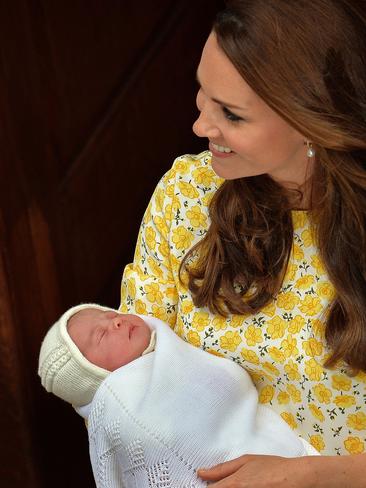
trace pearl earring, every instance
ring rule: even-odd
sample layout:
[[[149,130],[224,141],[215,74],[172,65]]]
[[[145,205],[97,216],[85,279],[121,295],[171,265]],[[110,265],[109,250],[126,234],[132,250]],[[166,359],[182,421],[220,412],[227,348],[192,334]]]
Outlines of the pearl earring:
[[[306,141],[307,149],[307,157],[309,158],[313,158],[315,155],[315,151],[311,142],[310,141]]]

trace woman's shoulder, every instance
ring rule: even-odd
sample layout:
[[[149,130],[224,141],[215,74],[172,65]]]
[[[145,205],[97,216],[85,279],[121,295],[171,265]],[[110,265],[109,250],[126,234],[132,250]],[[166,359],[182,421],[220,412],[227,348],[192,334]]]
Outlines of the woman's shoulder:
[[[169,180],[171,184],[173,179],[177,185],[187,184],[205,193],[216,190],[222,183],[224,181],[216,175],[211,166],[211,152],[206,150],[198,154],[186,154],[176,158],[171,168],[164,176],[165,181]]]

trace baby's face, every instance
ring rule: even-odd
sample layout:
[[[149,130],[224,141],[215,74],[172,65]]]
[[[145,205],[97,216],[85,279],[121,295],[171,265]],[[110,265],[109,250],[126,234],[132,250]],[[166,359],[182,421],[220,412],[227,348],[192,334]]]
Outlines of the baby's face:
[[[150,341],[151,330],[141,318],[131,314],[121,314],[111,311],[104,311],[92,308],[87,308],[78,312],[69,319],[67,328],[69,335],[86,359],[92,363],[109,371],[113,371],[139,357],[148,346]]]

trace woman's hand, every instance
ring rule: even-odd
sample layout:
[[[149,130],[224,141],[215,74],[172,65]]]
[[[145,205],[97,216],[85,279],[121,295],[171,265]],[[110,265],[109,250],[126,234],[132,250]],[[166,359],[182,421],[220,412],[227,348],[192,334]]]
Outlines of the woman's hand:
[[[233,460],[218,465],[206,470],[198,470],[198,476],[204,480],[209,481],[213,481],[215,483],[208,485],[213,488],[304,488],[314,486],[307,469],[310,458],[285,458],[276,456],[264,455],[244,455]]]
[[[198,470],[198,476],[206,481],[213,482],[209,488],[365,488],[366,462],[366,454],[339,456],[307,456],[295,458],[287,458],[265,455],[245,455],[235,459],[218,465],[206,470]]]

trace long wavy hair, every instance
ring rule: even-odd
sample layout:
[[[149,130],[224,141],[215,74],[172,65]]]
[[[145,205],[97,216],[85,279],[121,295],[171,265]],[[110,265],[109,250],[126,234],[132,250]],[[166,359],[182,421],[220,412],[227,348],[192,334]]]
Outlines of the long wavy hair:
[[[220,47],[247,83],[271,108],[314,145],[316,149],[316,164],[310,180],[309,214],[320,254],[337,295],[326,312],[325,338],[332,352],[324,366],[331,367],[342,359],[355,371],[366,370],[366,81],[366,19],[363,7],[355,0],[228,0],[226,9],[218,15],[213,27]],[[209,207],[210,226],[204,238],[187,253],[180,270],[188,271],[188,285],[197,307],[208,306],[211,311],[222,315],[255,313],[272,300],[280,290],[292,247],[293,233],[291,210],[293,195],[267,175],[225,181],[216,193]]]

